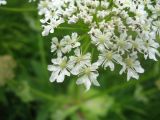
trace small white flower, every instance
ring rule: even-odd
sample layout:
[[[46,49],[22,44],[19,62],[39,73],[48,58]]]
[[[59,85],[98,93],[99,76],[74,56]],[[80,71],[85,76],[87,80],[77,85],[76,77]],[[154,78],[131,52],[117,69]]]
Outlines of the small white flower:
[[[90,64],[88,65],[83,67],[80,71],[79,76],[81,76],[77,79],[76,84],[80,85],[78,84],[84,84],[86,88],[86,90],[89,90],[92,83],[96,86],[100,86],[100,85],[97,80],[97,78],[99,75],[98,70],[97,72],[98,66],[98,64],[96,63],[92,63],[94,64]]]
[[[68,22],[69,24],[73,24],[77,23],[77,22],[79,18],[77,16],[73,15],[73,16],[69,18]]]
[[[133,12],[137,15],[135,16],[136,20],[137,21],[141,23],[144,23],[148,15],[148,14],[144,9],[144,5],[139,5],[138,8],[133,9]]]
[[[130,48],[131,50],[132,44],[130,43],[130,39],[132,38],[128,38],[128,37],[127,33],[121,33],[120,37],[116,37],[115,42],[118,44],[115,44],[115,47],[117,47],[119,53],[120,51],[122,55],[123,54],[124,54],[126,50],[127,52]]]
[[[150,59],[157,61],[156,56],[156,55],[160,56],[160,54],[157,49],[158,47],[159,49],[159,44],[153,40],[148,40],[144,41],[144,48],[143,46],[145,56],[144,56],[146,60],[148,56],[149,58]]]
[[[72,33],[72,34],[70,37],[69,35],[65,36],[64,37],[62,40],[66,45],[65,48],[67,51],[71,51],[72,48],[76,48],[80,46],[81,45],[79,41],[78,43],[79,37],[78,39],[78,34],[76,33]]]
[[[48,68],[48,70],[52,72],[50,79],[50,83],[51,82],[57,81],[59,83],[63,82],[65,78],[65,76],[70,76],[69,67],[70,67],[67,61],[67,57],[63,57],[63,58],[52,59],[52,61],[53,65],[49,65]]]
[[[62,53],[67,53],[68,52],[65,47],[65,43],[61,40],[62,41],[58,41],[58,38],[55,37],[53,38],[52,39],[51,52],[55,52],[55,50],[58,56],[62,56]]]
[[[89,65],[91,60],[91,55],[92,54],[88,53],[84,55],[82,54],[79,48],[78,48],[74,51],[75,55],[76,56],[70,56],[70,58],[69,62],[72,66],[73,65],[71,72],[73,75],[78,75],[80,70],[81,68],[82,70],[82,67]]]
[[[102,51],[103,50],[109,47],[111,43],[110,40],[112,34],[109,32],[102,32],[98,29],[93,29],[90,31],[91,37],[92,42],[91,40],[91,42],[97,46],[98,50]]]
[[[160,35],[160,20],[153,22],[153,26],[154,24],[153,28],[155,31],[156,32]]]
[[[137,59],[137,53],[135,53],[137,52],[133,53],[125,59],[123,65],[122,63],[122,68],[120,72],[120,74],[121,74],[126,71],[127,73],[127,80],[131,80],[129,79],[132,78],[139,79],[139,77],[138,73],[144,73],[144,69],[141,67],[140,63]]]
[[[136,50],[141,53],[142,53],[143,48],[144,44],[143,40],[141,38],[137,37],[136,38],[134,41],[131,41],[132,45],[132,47],[133,51],[137,51]]]
[[[158,1],[157,2],[157,3],[154,7],[152,11],[153,13],[152,17],[154,18],[158,18],[160,15],[160,5]]]
[[[104,68],[110,67],[111,71],[113,71],[115,67],[114,62],[120,64],[122,63],[122,57],[117,53],[112,51],[104,50],[104,52],[103,50],[99,56],[99,58],[97,62],[101,65],[101,63]]]
[[[58,27],[61,23],[64,23],[64,20],[62,19],[57,20],[55,19],[51,19],[50,22],[47,22],[47,25],[44,25],[42,26],[44,29],[42,33],[43,36],[46,36],[50,33],[54,33],[54,29]],[[41,20],[42,23],[45,21]]]

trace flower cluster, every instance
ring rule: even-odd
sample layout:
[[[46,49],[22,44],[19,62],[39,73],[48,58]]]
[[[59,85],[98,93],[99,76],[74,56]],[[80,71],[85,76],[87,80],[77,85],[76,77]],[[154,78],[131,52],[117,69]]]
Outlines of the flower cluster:
[[[112,71],[115,69],[115,65],[118,64],[123,67],[122,68],[119,73],[122,74],[127,72],[127,80],[130,80],[132,78],[138,79],[140,73],[144,73],[144,70],[141,65],[139,60],[139,56],[143,55],[145,59],[151,59],[157,61],[156,57],[160,55],[158,51],[159,45],[156,41],[156,37],[160,35],[160,0],[95,0],[41,0],[39,4],[39,13],[43,18],[40,20],[42,24],[43,30],[42,35],[45,36],[49,35],[50,33],[54,33],[54,31],[61,23],[75,24],[79,21],[82,21],[88,26],[89,30],[86,34],[90,37],[90,41],[95,47],[99,52],[98,60],[91,64],[92,59],[90,53],[83,55],[80,49],[82,49],[80,42],[78,42],[78,37],[77,33],[73,33],[71,36],[67,35],[63,39],[59,41],[57,38],[53,38],[52,41],[51,51],[57,53],[57,59],[52,60],[53,65],[50,65],[48,69],[53,72],[50,79],[52,81],[63,82],[65,76],[70,76],[70,74],[76,75],[80,76],[79,77],[76,84],[85,84],[88,91],[92,83],[97,86],[99,86],[97,79],[98,75],[99,75],[97,70],[99,67],[108,68]],[[73,49],[75,54],[73,56],[69,54]],[[70,55],[69,60],[66,56]]]
[[[77,33],[72,33],[72,35],[70,36],[63,36],[65,37],[61,40],[57,40],[59,39],[55,37],[53,38],[52,39],[51,52],[55,52],[57,53],[57,57],[56,59],[52,59],[52,63],[54,64],[48,66],[48,70],[53,72],[50,78],[51,83],[52,82],[56,81],[59,82],[63,82],[65,78],[65,76],[76,75],[80,76],[79,77],[78,81],[77,79],[77,84],[81,84],[84,83],[87,89],[87,91],[90,87],[92,82],[95,85],[99,86],[99,84],[97,80],[95,79],[98,77],[98,73],[97,71],[98,65],[97,63],[91,64],[91,55],[90,53],[82,54],[81,50],[80,49],[80,45],[79,38]],[[70,56],[68,59],[66,55],[70,53],[73,49],[74,51],[74,56],[70,55]]]
[[[5,0],[0,0],[0,5],[6,5],[7,3],[7,1]]]

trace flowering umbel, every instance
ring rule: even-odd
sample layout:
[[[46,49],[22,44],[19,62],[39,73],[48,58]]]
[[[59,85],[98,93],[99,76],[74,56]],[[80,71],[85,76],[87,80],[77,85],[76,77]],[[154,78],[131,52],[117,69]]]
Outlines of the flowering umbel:
[[[151,59],[157,61],[157,56],[160,56],[160,54],[158,51],[159,45],[156,40],[160,33],[160,0],[94,0],[41,0],[39,3],[39,13],[42,17],[41,21],[43,29],[42,35],[46,36],[55,31],[62,23],[75,24],[81,21],[88,26],[89,31],[85,33],[90,37],[90,43],[93,44],[99,53],[97,61],[92,60],[93,53],[87,52],[83,52],[84,47],[82,47],[84,43],[80,41],[81,37],[76,32],[71,35],[66,35],[60,40],[56,37],[52,38],[51,52],[57,53],[57,58],[52,60],[52,65],[48,65],[48,70],[52,71],[52,74],[50,78],[51,82],[55,81],[59,82],[63,82],[66,76],[74,75],[78,76],[76,84],[84,84],[89,91],[91,84],[99,86],[97,79],[98,75],[99,75],[98,70],[100,67],[114,71],[116,64],[122,65],[122,69],[120,70],[120,74],[127,73],[127,80],[130,80],[132,78],[138,79],[140,73],[144,73],[144,69],[143,69],[139,60],[140,53],[144,56],[144,59]]]

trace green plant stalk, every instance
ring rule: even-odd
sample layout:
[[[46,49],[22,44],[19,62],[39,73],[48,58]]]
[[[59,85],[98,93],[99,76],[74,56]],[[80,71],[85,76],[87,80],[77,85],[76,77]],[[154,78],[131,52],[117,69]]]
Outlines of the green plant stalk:
[[[37,10],[38,9],[32,8],[12,8],[4,7],[0,7],[0,10],[4,11],[13,12],[36,12]]]

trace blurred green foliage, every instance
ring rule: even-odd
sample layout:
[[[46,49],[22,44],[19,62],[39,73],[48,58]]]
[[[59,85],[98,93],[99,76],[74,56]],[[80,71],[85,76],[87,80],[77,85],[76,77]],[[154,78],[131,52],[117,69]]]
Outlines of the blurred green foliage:
[[[75,83],[75,77],[67,78],[63,84],[49,83],[49,73],[47,70],[47,65],[54,56],[50,52],[50,42],[52,36],[57,36],[61,38],[65,35],[76,31],[83,36],[84,47],[92,48],[91,51],[94,51],[95,47],[88,44],[89,38],[83,34],[87,31],[86,26],[79,22],[76,28],[76,26],[71,27],[64,24],[57,29],[55,33],[45,38],[41,36],[41,30],[37,8],[37,3],[29,3],[27,1],[12,0],[5,6],[0,6],[0,76],[0,83],[4,83],[0,85],[0,120],[156,120],[160,119],[160,62],[147,61],[141,60],[143,61],[142,65],[146,70],[144,74],[140,76],[140,80],[132,80],[128,82],[126,80],[126,76],[120,76],[118,73],[118,69],[112,73],[108,70],[100,70],[100,75],[99,80],[102,87],[96,88],[92,87],[90,91],[86,92],[83,86],[77,86]],[[9,70],[16,77],[3,77]],[[10,61],[2,60],[5,55],[10,56]],[[16,69],[12,67],[12,61],[16,62]],[[3,64],[7,64],[7,68],[3,69]]]

